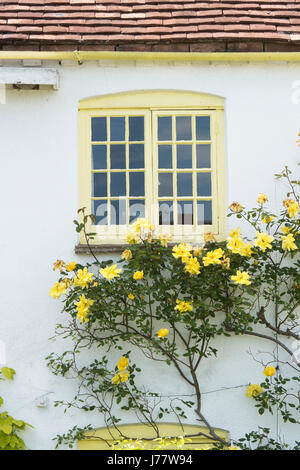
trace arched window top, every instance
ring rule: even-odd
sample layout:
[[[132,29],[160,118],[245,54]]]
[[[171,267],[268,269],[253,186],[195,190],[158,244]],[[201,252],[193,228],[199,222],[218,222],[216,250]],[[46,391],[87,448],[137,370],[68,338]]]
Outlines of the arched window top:
[[[192,91],[170,90],[140,90],[102,95],[84,99],[79,102],[79,110],[83,109],[120,108],[153,108],[184,109],[188,108],[193,109],[203,108],[210,109],[223,109],[224,105],[224,98],[216,95],[196,92]]]
[[[108,450],[115,441],[120,440],[120,433],[113,427],[108,428],[99,428],[85,433],[86,438],[78,441],[78,450]],[[152,427],[141,423],[133,424],[126,424],[118,426],[122,434],[132,439],[144,440],[145,451],[153,449],[153,443],[152,439],[156,439],[156,435]],[[207,437],[209,433],[208,429],[203,426],[186,424],[184,427],[184,434],[189,437],[190,441],[186,443],[187,448],[192,448],[197,449],[210,447],[213,441]],[[182,427],[177,423],[159,423],[157,425],[161,437],[177,437],[182,436],[183,432]],[[229,441],[229,431],[215,427],[214,432],[225,441]]]

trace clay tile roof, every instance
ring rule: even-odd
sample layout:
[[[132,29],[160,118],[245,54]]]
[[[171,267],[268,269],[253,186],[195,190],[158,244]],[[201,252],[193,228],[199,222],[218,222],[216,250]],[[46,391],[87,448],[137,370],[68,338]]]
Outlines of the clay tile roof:
[[[209,1],[183,0],[16,0],[0,0],[0,48],[8,44],[21,45],[56,45],[67,48],[72,44],[81,49],[88,45],[99,44],[112,49],[118,44],[142,50],[144,45],[150,44],[163,46],[172,43],[181,43],[177,50],[184,50],[186,44],[205,44],[254,41],[260,44],[265,42],[292,43],[300,42],[300,0],[215,0]]]

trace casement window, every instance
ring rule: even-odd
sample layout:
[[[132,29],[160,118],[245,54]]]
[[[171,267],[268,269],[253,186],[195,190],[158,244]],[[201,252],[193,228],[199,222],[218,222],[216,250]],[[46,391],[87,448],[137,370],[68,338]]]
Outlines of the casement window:
[[[109,95],[83,100],[79,103],[79,207],[87,207],[87,212],[95,214],[95,224],[90,227],[96,234],[93,243],[99,245],[116,245],[123,244],[129,226],[139,217],[145,217],[155,224],[157,233],[169,233],[175,241],[200,242],[204,232],[209,231],[214,233],[217,239],[223,239],[225,231],[225,205],[223,119],[223,98],[192,92],[170,91],[139,91]],[[83,237],[79,243],[85,244]]]

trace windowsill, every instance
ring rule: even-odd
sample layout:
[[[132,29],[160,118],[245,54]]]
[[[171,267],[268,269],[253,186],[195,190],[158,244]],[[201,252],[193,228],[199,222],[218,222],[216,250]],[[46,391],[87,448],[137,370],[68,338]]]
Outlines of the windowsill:
[[[92,244],[94,245],[90,245],[90,246],[92,250],[95,254],[102,253],[120,253],[126,249],[127,249],[131,246],[128,244]],[[78,254],[91,254],[91,252],[87,244],[79,244],[75,246],[75,253]]]

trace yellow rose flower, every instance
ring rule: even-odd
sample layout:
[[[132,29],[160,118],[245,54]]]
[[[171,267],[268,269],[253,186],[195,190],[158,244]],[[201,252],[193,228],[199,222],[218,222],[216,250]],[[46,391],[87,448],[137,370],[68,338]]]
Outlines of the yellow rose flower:
[[[111,280],[115,278],[116,277],[120,277],[119,274],[122,270],[123,269],[117,269],[117,265],[115,263],[114,265],[108,266],[99,270],[100,274],[105,278],[109,280]]]
[[[190,257],[186,262],[184,270],[190,274],[193,275],[198,275],[200,272],[200,265],[197,258],[195,257]]]
[[[298,214],[299,210],[299,206],[298,202],[295,201],[289,205],[287,209],[289,217],[292,218],[296,218]]]
[[[243,272],[242,273],[239,269],[236,273],[236,275],[231,276],[231,279],[236,283],[234,284],[250,285],[251,283],[251,281],[249,279],[249,273],[245,271]]]
[[[65,283],[61,283],[57,282],[50,290],[49,295],[53,297],[55,299],[59,298],[59,297],[67,292],[67,285],[66,287]]]
[[[129,375],[130,375],[129,372],[125,371],[127,372],[120,372],[116,373],[114,377],[111,380],[112,384],[118,384],[123,383],[127,381],[128,381]]]
[[[54,272],[57,268],[61,273],[62,271],[66,266],[65,262],[63,260],[59,260],[59,258],[57,261],[53,263],[53,270]]]
[[[134,244],[138,243],[139,239],[139,237],[134,233],[129,231],[126,236],[126,239],[129,244]]]
[[[262,223],[269,224],[273,219],[274,221],[274,217],[270,216],[265,216],[267,217],[262,218]]]
[[[263,392],[263,389],[260,385],[256,384],[252,384],[248,386],[246,393],[247,396],[251,398],[257,396]]]
[[[123,356],[122,356],[119,361],[118,360],[117,366],[119,370],[119,371],[123,371],[127,369],[129,361],[128,362],[128,358],[127,358]]]
[[[191,301],[186,301],[178,299],[176,299],[176,305],[174,309],[177,310],[181,313],[187,312],[188,311],[192,311],[193,309],[192,304],[191,306]]]
[[[181,244],[174,246],[172,250],[173,252],[173,257],[177,259],[181,257],[182,261],[182,262],[186,262],[191,257],[191,253],[192,247],[190,244],[181,243]]]
[[[267,366],[264,371],[264,375],[268,377],[271,377],[275,375],[276,371],[275,367],[271,366]]]
[[[144,230],[144,231],[148,231],[150,228],[150,223],[148,219],[144,218],[138,218],[131,226],[136,233],[139,233]]]
[[[257,246],[264,252],[267,248],[271,249],[272,247],[272,245],[271,244],[274,239],[274,237],[267,234],[268,233],[260,232],[256,232],[256,235],[257,237],[254,243],[256,247]]]
[[[240,254],[242,249],[244,248],[244,243],[242,239],[243,238],[235,237],[233,238],[228,238],[227,241],[227,248],[233,253]]]
[[[223,258],[221,261],[222,268],[227,269],[227,270],[230,269],[230,258],[226,257],[227,258]]]
[[[160,338],[164,338],[168,335],[169,331],[167,328],[163,328],[159,330],[157,334]]]
[[[267,202],[268,202],[268,198],[264,193],[260,193],[258,196],[257,203],[261,205],[262,205]]]
[[[143,271],[136,271],[133,275],[133,279],[135,280],[139,280],[143,279],[144,275]]]
[[[94,303],[94,300],[88,299],[86,298],[84,294],[83,293],[80,297],[79,301],[75,303],[77,310],[77,318],[81,320],[81,323],[86,322],[88,321],[87,314],[89,313],[90,305],[91,307]]]
[[[211,232],[208,232],[204,233],[204,239],[205,243],[213,242],[216,241],[214,234]]]
[[[67,265],[66,269],[68,269],[66,270],[70,272],[75,270],[76,268],[76,262],[71,262]]]
[[[123,256],[121,257],[127,261],[130,261],[128,260],[132,259],[132,253],[130,249],[125,249],[127,250],[124,250],[121,256]]]
[[[134,300],[135,297],[134,296],[131,292],[129,295],[128,293],[128,297],[130,300]]]
[[[212,264],[221,264],[221,259],[224,254],[224,252],[220,247],[219,249],[215,249],[217,250],[207,252],[205,257],[203,257],[203,262],[204,266],[208,266]]]
[[[291,230],[292,229],[287,226],[283,226],[282,228],[281,226],[281,232],[285,234],[291,233],[290,232]]]
[[[64,284],[67,289],[73,284],[73,281],[72,280],[68,278],[64,278],[61,282],[63,284]]]
[[[235,228],[237,229],[231,229],[229,233],[229,237],[232,238],[241,238],[241,231],[240,227]]]
[[[237,213],[242,211],[245,208],[242,205],[237,202],[234,202],[229,205],[229,209],[233,212]]]
[[[74,285],[78,287],[87,288],[89,283],[91,283],[94,275],[93,274],[93,273],[88,272],[86,266],[83,270],[81,269],[78,270],[75,277],[74,278]]]
[[[167,247],[168,243],[168,242],[172,241],[172,236],[171,236],[167,234],[159,234],[158,236],[158,240],[159,239],[162,246]]]
[[[193,253],[194,257],[202,257],[204,249],[204,247],[202,246],[196,246],[195,248],[194,246]]]
[[[284,236],[284,235],[281,236],[282,242],[282,249],[288,251],[292,251],[297,249],[297,245],[295,244],[295,240],[294,236],[290,233]]]
[[[253,254],[252,250],[252,246],[251,243],[244,243],[243,241],[243,244],[240,249],[239,254],[242,256],[251,257],[252,253]]]

